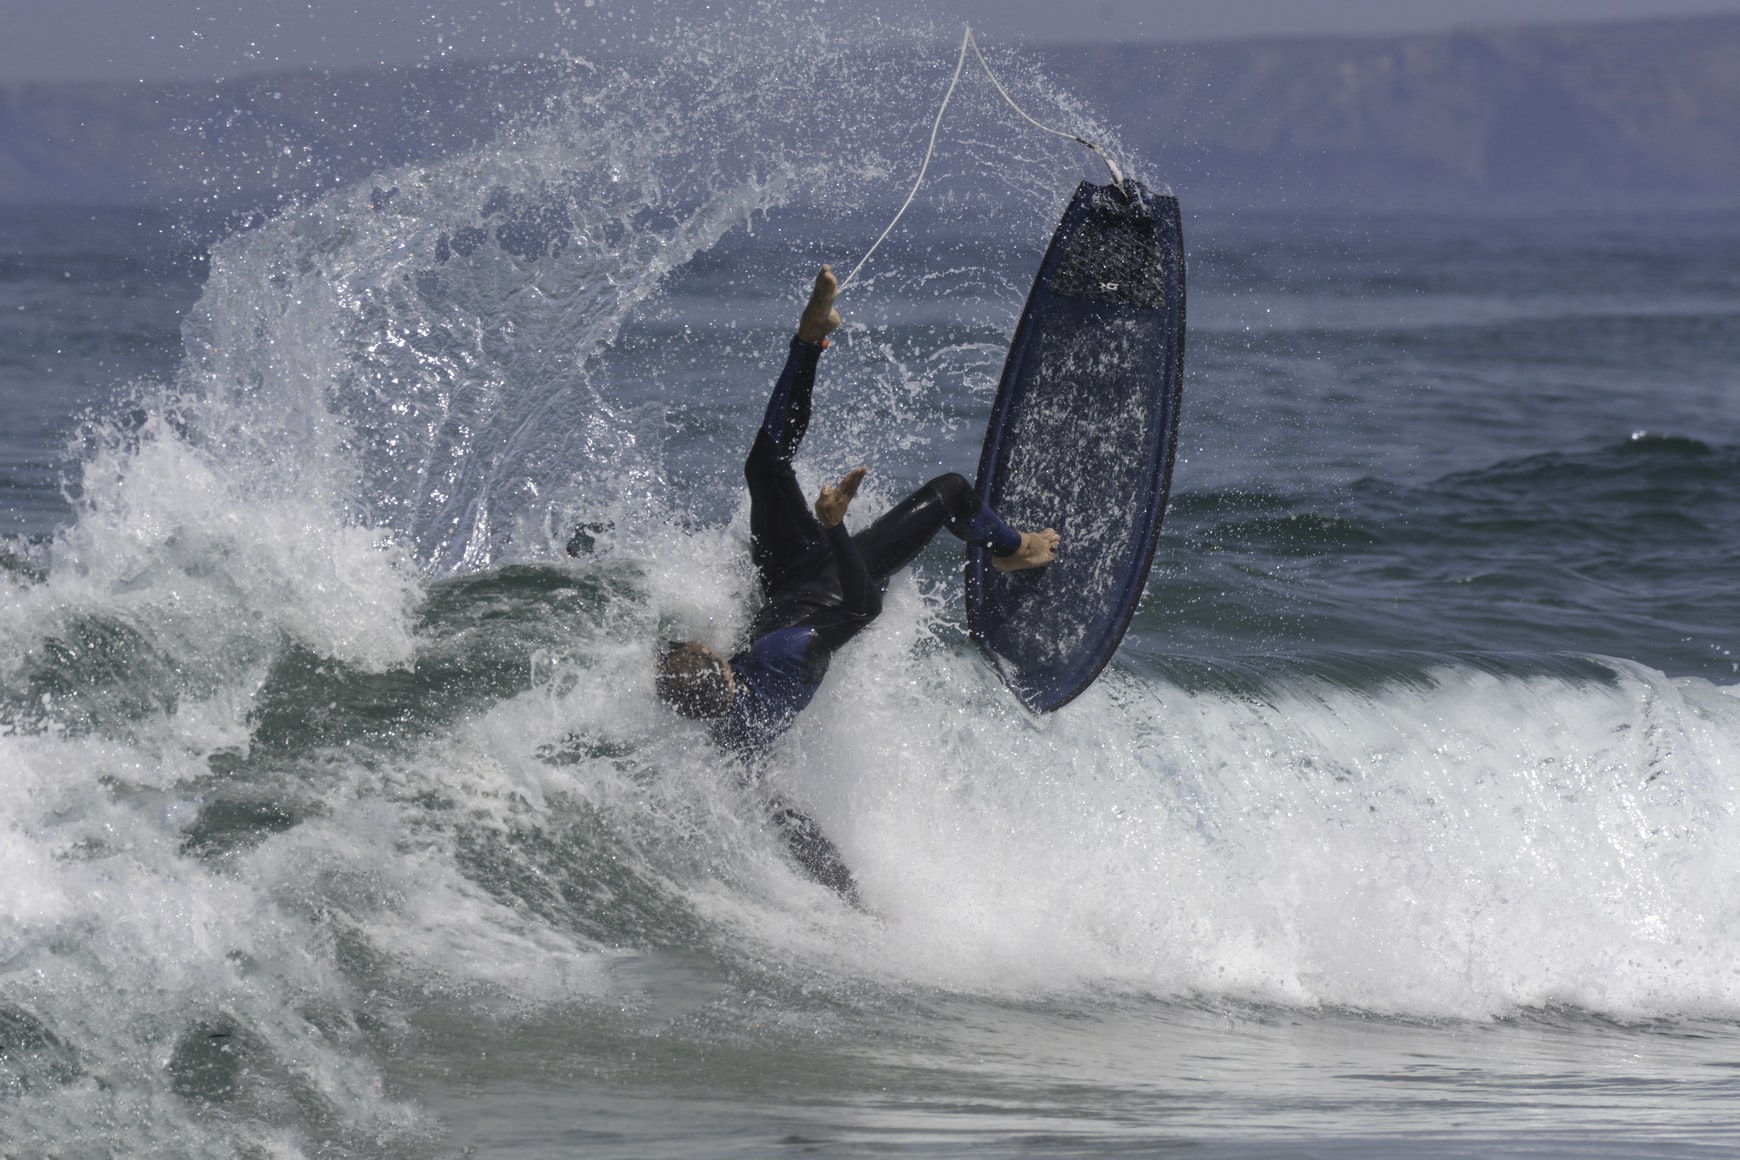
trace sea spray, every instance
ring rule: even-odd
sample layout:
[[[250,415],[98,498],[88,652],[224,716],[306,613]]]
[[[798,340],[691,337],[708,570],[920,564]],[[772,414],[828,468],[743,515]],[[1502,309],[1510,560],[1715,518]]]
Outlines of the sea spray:
[[[661,454],[647,427],[664,394],[657,358],[626,370],[603,358],[633,314],[696,257],[776,210],[828,234],[901,174],[911,111],[934,67],[919,42],[898,38],[850,47],[758,41],[754,20],[711,42],[673,34],[664,57],[642,47],[632,59],[588,66],[484,150],[396,171],[298,208],[216,247],[207,289],[188,322],[184,388],[224,410],[205,418],[210,438],[259,463],[262,476],[334,493],[353,520],[394,530],[430,574],[487,566],[508,552],[515,528],[570,483],[588,491],[595,465],[616,462],[658,472]],[[1038,147],[970,100],[959,110],[953,154],[929,207],[932,225],[951,216],[1014,218],[1036,233],[1053,210],[1057,184],[1079,164],[1060,149]],[[799,260],[785,238],[774,245],[787,269],[754,263],[786,285],[801,283],[809,264],[850,258],[842,251]],[[908,254],[909,266],[886,274],[899,286],[936,276],[934,262]],[[873,346],[838,369],[872,373],[887,351]],[[1005,156],[987,152],[986,132],[1010,146]],[[871,308],[881,296],[870,282],[859,297]],[[744,279],[751,302],[766,291]]]
[[[910,36],[876,52],[765,39],[748,25],[610,64],[576,63],[570,81],[494,143],[313,198],[214,246],[206,289],[184,324],[184,363],[174,384],[140,385],[81,431],[74,517],[31,568],[0,578],[0,765],[4,765],[5,1108],[9,1146],[197,1155],[426,1152],[436,1127],[383,1077],[419,1040],[418,1022],[600,1000],[621,957],[659,948],[731,947],[731,931],[819,901],[770,845],[756,800],[649,696],[650,641],[678,627],[727,637],[741,625],[749,579],[730,461],[764,380],[765,339],[738,343],[712,404],[732,449],[715,465],[663,443],[688,408],[686,368],[724,343],[698,337],[648,356],[644,337],[700,321],[670,317],[667,286],[727,238],[789,206],[838,253],[784,239],[718,307],[759,327],[789,312],[757,283],[794,284],[853,243],[827,231],[843,215],[878,212],[881,189],[898,182],[933,70]],[[867,332],[833,362],[871,382],[876,406],[818,442],[837,451],[886,430],[919,454],[933,387],[959,382],[963,368],[911,358]],[[950,164],[1037,237],[1073,158],[986,139],[981,135]],[[936,273],[918,262],[864,287],[864,307]],[[959,268],[947,278],[1007,295],[1005,277]],[[947,203],[932,221],[984,213]],[[566,564],[577,523],[594,529]],[[984,342],[964,370],[983,376]]]
[[[872,646],[844,661],[832,708],[798,728],[776,776],[812,786],[823,822],[836,828],[870,905],[897,917],[856,966],[953,989],[1022,995],[1080,988],[1470,1018],[1567,1004],[1629,1018],[1735,1011],[1737,980],[1728,960],[1735,905],[1731,786],[1740,703],[1698,678],[1677,682],[1625,665],[1604,681],[1496,675],[1449,664],[1364,689],[1281,675],[1262,693],[1195,692],[1114,670],[1078,712],[1042,723],[1008,711],[977,661],[961,653],[878,655]]]

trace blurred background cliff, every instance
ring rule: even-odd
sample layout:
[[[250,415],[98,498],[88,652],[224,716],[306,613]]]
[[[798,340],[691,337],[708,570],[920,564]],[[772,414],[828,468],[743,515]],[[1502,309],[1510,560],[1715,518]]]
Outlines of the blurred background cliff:
[[[1472,27],[1431,34],[1236,40],[1179,44],[1051,45],[1027,50],[1052,78],[1118,130],[1125,145],[1185,196],[1218,204],[1446,208],[1457,205],[1710,207],[1740,205],[1740,16],[1714,15],[1600,23]],[[0,203],[246,205],[257,207],[487,139],[515,112],[535,107],[566,66],[529,62],[267,72],[224,81],[30,82],[0,84]]]

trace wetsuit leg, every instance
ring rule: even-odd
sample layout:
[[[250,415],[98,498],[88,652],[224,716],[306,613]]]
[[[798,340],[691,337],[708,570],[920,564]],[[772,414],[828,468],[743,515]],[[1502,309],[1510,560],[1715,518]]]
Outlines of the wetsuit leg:
[[[827,554],[825,536],[794,476],[790,462],[808,428],[818,359],[823,348],[793,339],[788,359],[776,384],[745,465],[745,477],[751,499],[751,555],[768,593],[778,590],[788,576],[813,566]]]
[[[947,528],[959,539],[989,548],[996,555],[1010,555],[1020,547],[1020,535],[979,500],[971,484],[956,472],[935,478],[877,519],[870,527],[853,538],[876,585],[883,586],[893,574],[908,565],[941,528]]]

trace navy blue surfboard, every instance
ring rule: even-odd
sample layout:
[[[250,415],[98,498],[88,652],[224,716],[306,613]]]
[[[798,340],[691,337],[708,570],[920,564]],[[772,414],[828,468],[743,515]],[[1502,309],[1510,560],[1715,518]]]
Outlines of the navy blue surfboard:
[[[1121,186],[1082,183],[1059,223],[1015,333],[988,429],[978,473],[977,492],[1011,524],[1030,531],[1053,526],[1062,538],[1056,561],[1044,568],[1009,574],[997,572],[984,548],[969,548],[966,591],[969,629],[1013,692],[1034,712],[1051,712],[1090,686],[1119,645],[1144,589],[1168,499],[1182,388],[1185,314],[1183,245],[1178,201],[1126,180]]]

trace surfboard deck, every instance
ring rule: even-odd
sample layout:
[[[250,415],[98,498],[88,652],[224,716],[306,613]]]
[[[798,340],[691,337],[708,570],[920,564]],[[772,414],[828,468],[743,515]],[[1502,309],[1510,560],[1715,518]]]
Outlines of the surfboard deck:
[[[977,480],[978,494],[1015,527],[1031,530],[1054,527],[1062,537],[1056,560],[1044,568],[1009,574],[997,572],[986,549],[969,548],[966,583],[969,630],[1015,695],[1034,712],[1055,711],[1090,685],[1117,649],[1144,590],[1169,493],[1182,391],[1185,312],[1184,254],[1178,201],[1128,180],[1121,186],[1082,183],[1061,218],[1014,335],[984,443]]]

